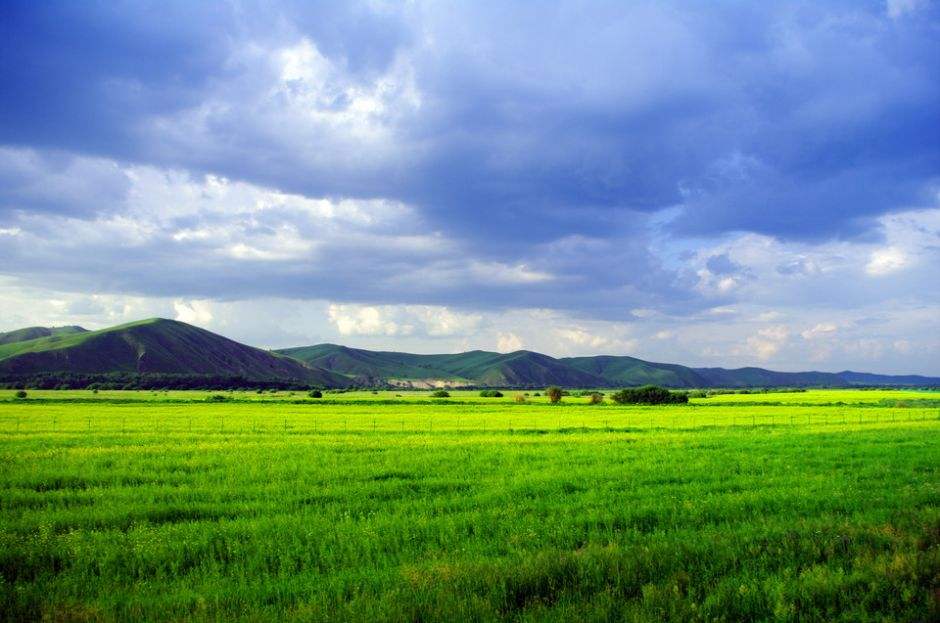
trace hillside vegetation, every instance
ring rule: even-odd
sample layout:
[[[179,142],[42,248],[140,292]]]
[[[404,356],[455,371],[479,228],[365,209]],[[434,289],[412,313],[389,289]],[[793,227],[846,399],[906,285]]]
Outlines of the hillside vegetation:
[[[725,388],[895,386],[922,387],[940,386],[940,379],[913,375],[893,376],[851,372],[779,372],[753,367],[735,369],[690,367],[611,355],[560,358],[525,350],[503,353],[478,350],[449,354],[417,354],[389,351],[373,351],[332,344],[324,344],[271,351],[254,348],[182,322],[160,319],[151,319],[90,332],[78,327],[43,328],[36,327],[0,334],[7,341],[0,344],[0,386],[83,387],[96,383],[115,388],[186,388],[262,386],[282,388],[308,386],[343,388],[351,386],[417,388],[463,387],[542,388],[552,385],[568,388],[621,388],[652,384],[672,388]]]
[[[31,392],[25,400],[0,392],[0,621],[936,621],[935,589],[940,572],[940,505],[938,499],[940,428],[936,406],[879,407],[886,399],[912,404],[937,393],[829,390],[787,394],[723,395],[679,405],[594,405],[573,393],[554,406],[542,395],[524,403],[463,390],[434,401],[424,392],[325,392],[319,400],[301,392],[230,392],[236,400],[216,401],[212,392]],[[791,398],[813,406],[775,404]],[[716,400],[762,401],[714,405]]]
[[[940,386],[940,378],[878,375],[849,372],[836,373],[814,372],[779,372],[752,367],[736,369],[712,368],[693,368],[675,364],[649,362],[629,356],[594,356],[559,358],[524,350],[504,354],[477,350],[462,353],[425,355],[386,351],[372,351],[331,344],[284,349],[277,352],[349,377],[359,384],[414,384],[420,387],[422,380],[435,379],[455,385],[538,388],[553,385],[565,387],[620,387],[653,384],[674,388],[755,387],[845,387],[868,385]]]
[[[87,330],[79,326],[47,327],[35,326],[37,327],[29,327],[12,331],[0,333],[0,345],[8,344],[36,339],[46,337],[68,335],[87,332]]]
[[[97,331],[49,336],[31,340],[14,342],[0,346],[0,375],[23,376],[53,373],[80,375],[110,375],[119,374],[236,377],[247,379],[287,379],[333,386],[342,386],[348,383],[345,377],[303,364],[292,358],[245,345],[185,323],[163,319],[150,319]]]

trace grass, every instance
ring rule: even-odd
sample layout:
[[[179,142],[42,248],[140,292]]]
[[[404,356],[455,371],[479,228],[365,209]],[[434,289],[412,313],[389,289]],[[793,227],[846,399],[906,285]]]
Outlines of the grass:
[[[636,620],[924,621],[938,618],[936,595],[940,583],[940,410],[929,401],[938,394],[847,391],[718,396],[688,406],[652,407],[588,406],[585,398],[566,398],[562,406],[513,402],[514,391],[495,399],[457,391],[443,404],[420,392],[326,394],[320,401],[299,393],[234,393],[238,402],[205,403],[208,392],[31,392],[25,401],[0,391],[0,619],[105,620]]]

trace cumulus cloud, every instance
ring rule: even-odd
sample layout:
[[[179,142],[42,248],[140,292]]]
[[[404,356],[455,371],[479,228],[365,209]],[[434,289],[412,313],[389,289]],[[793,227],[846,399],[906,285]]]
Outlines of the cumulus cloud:
[[[778,353],[782,347],[784,347],[789,337],[789,329],[783,325],[767,327],[759,330],[756,335],[748,337],[746,341],[747,347],[757,358],[764,361],[768,360]]]
[[[820,337],[829,336],[837,331],[838,327],[835,323],[827,322],[825,323],[819,323],[810,329],[802,331],[800,335],[807,340],[812,340]]]
[[[185,301],[179,300],[174,302],[173,306],[176,313],[175,319],[187,323],[203,326],[211,324],[213,317],[211,309],[211,302],[206,300],[199,300]]]
[[[496,350],[499,352],[504,353],[516,351],[522,349],[523,345],[523,341],[519,336],[511,332],[507,333],[499,333],[496,343]]]
[[[478,346],[518,343],[566,352],[603,348],[714,363],[708,352],[789,365],[815,342],[761,333],[779,312],[796,331],[880,307],[911,334],[838,326],[858,356],[894,365],[895,341],[912,343],[908,356],[924,367],[940,364],[916,337],[929,320],[904,321],[910,310],[935,309],[940,292],[928,287],[940,266],[937,176],[940,165],[937,5],[915,0],[890,0],[883,5],[798,2],[769,6],[651,3],[579,5],[383,3],[165,4],[157,10],[134,4],[8,4],[0,22],[0,65],[6,90],[0,126],[0,273],[24,293],[27,284],[41,282],[61,306],[32,296],[37,316],[55,319],[99,309],[98,323],[125,317],[125,312],[186,316],[268,341],[325,337],[373,340],[388,338],[428,349],[452,339]],[[305,311],[269,334],[247,330],[232,309],[258,320],[270,303]],[[834,349],[822,362],[851,362],[849,350]],[[300,317],[308,313],[320,319],[308,330]]]
[[[896,272],[904,268],[909,262],[908,258],[904,252],[900,249],[892,247],[889,247],[873,251],[865,268],[866,272],[872,276],[881,276]]]
[[[328,308],[328,318],[342,336],[408,336],[416,334],[434,338],[472,335],[481,324],[482,315],[473,313],[461,313],[441,306],[388,305],[374,306],[351,304],[330,304]]]

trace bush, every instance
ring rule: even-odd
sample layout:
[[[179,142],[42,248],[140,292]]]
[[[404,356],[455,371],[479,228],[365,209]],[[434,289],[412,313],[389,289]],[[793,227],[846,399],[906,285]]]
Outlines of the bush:
[[[563,391],[560,387],[556,386],[549,386],[545,391],[545,393],[551,403],[557,403],[561,401],[563,395]]]
[[[440,389],[442,390],[437,390],[432,393],[431,396],[433,398],[446,398],[450,397],[450,395],[448,391],[444,390]]]
[[[208,402],[224,402],[232,400],[230,397],[225,395],[219,394],[214,394],[209,396],[204,399]]]
[[[540,392],[536,392],[532,395],[536,397],[537,397],[541,396]]]
[[[20,390],[15,393],[15,397],[19,399],[25,399],[28,395],[26,391],[24,390]]]
[[[516,394],[514,397],[514,401],[517,403],[524,403],[526,402],[526,398],[525,396],[520,394]]]
[[[308,396],[311,398],[322,398],[323,395],[321,390],[317,389],[316,389],[309,391]]]
[[[589,394],[589,398],[588,403],[592,405],[599,404],[603,403],[604,399],[604,394],[597,392]]]
[[[503,395],[500,391],[493,389],[488,390],[483,390],[479,392],[480,397],[491,398],[496,398],[503,397]]]
[[[688,397],[685,393],[677,392],[675,393],[661,387],[650,385],[640,387],[624,389],[612,394],[610,399],[619,404],[675,404],[688,402]]]

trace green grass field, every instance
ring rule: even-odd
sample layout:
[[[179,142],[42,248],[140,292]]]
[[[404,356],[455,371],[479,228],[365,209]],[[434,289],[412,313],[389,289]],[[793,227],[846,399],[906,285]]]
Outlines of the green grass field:
[[[590,406],[573,396],[552,407],[543,397],[483,399],[474,392],[452,392],[451,399],[431,400],[426,392],[355,392],[310,399],[303,392],[30,392],[26,401],[0,391],[0,620],[347,620],[926,621],[940,617],[940,393],[836,390],[772,394],[722,395],[667,407]],[[231,402],[205,402],[217,393],[231,397]]]

